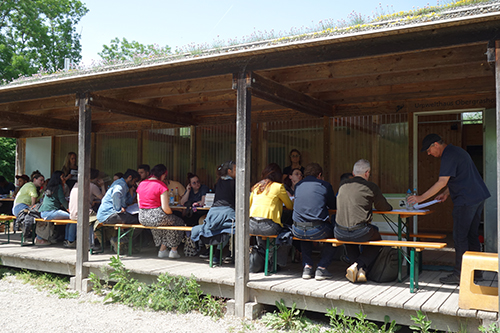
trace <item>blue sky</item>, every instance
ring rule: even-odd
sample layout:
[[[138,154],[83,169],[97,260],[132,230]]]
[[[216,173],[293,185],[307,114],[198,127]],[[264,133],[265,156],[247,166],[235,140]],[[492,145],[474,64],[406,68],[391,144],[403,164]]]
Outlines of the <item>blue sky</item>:
[[[192,43],[198,44],[205,43],[212,44],[214,40],[239,39],[259,31],[289,31],[293,28],[316,26],[322,20],[331,19],[335,21],[345,19],[354,11],[365,16],[372,16],[375,11],[389,13],[409,10],[437,4],[438,0],[394,0],[390,2],[384,2],[368,0],[352,1],[339,0],[319,1],[290,0],[286,1],[259,0],[247,1],[233,1],[227,0],[207,1],[193,0],[189,1],[155,0],[132,1],[128,0],[82,0],[89,10],[76,29],[81,35],[83,63],[89,65],[92,60],[99,60],[98,52],[102,51],[102,45],[110,43],[111,39],[124,37],[145,44],[158,44],[162,46],[168,45],[173,49]]]

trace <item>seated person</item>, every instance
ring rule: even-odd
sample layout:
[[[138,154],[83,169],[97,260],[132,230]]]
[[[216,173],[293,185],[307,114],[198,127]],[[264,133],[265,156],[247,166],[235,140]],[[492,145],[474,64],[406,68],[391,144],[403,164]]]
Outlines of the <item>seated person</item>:
[[[139,208],[139,222],[145,226],[181,226],[185,225],[183,220],[172,213],[169,203],[169,193],[168,188],[163,181],[166,176],[167,170],[166,166],[162,164],[158,164],[151,169],[151,173],[148,179],[142,180],[138,187],[137,193]],[[153,229],[151,230],[156,247],[160,246],[158,254],[158,258],[180,258],[178,251],[178,247],[182,241],[184,232],[175,230],[164,230]]]
[[[43,219],[46,220],[69,219],[68,204],[64,194],[63,186],[66,180],[62,171],[55,171],[51,177],[44,192],[44,198],[42,204],[39,209],[40,214]],[[35,245],[50,245],[54,227],[53,223],[37,222]]]
[[[220,251],[229,240],[229,235],[234,234],[235,210],[235,164],[232,160],[224,163],[220,167],[220,179],[217,181],[214,202],[207,215],[202,225],[196,225],[192,228],[191,235],[191,239],[196,242],[201,239],[203,244],[209,244],[212,238],[218,238],[217,242],[223,245],[218,247]],[[214,263],[218,263],[218,254],[214,258]]]
[[[286,175],[284,182],[285,188],[288,193],[290,197],[294,196],[295,189],[295,185],[303,179],[303,174],[300,168],[296,168],[292,170],[290,175]]]
[[[122,172],[118,172],[114,174],[113,178],[113,182],[121,178],[123,178],[124,174]]]
[[[15,199],[14,205],[11,213],[17,217],[22,210],[27,209],[35,205],[41,198],[42,194],[40,190],[45,183],[45,179],[43,175],[37,171],[33,172],[31,176],[31,181],[23,185],[19,191]]]
[[[17,182],[16,191],[15,189],[14,196],[16,196],[19,191],[24,184],[28,183],[30,180],[29,176],[28,176],[24,174],[20,176],[18,175],[16,176]]]
[[[0,175],[0,195],[9,195],[11,191],[14,192],[16,188],[15,189],[15,185],[11,182],[7,182],[6,178],[5,177]]]
[[[336,205],[335,196],[332,186],[327,182],[323,180],[322,169],[320,165],[316,163],[311,163],[306,166],[304,174],[305,178],[296,185],[293,218],[293,224],[292,231],[294,236],[301,239],[312,240],[319,240],[333,237],[333,224],[330,222],[328,209],[335,209]],[[331,274],[327,270],[327,268],[333,260],[336,250],[332,245],[326,244],[323,248],[322,254],[315,273],[315,280],[322,280],[331,278]],[[313,242],[309,241],[301,241],[301,248],[303,263],[302,279],[312,279],[313,263],[312,257]]]
[[[98,221],[104,224],[115,224],[119,223],[130,224],[139,224],[137,214],[131,214],[126,211],[127,205],[127,193],[129,193],[129,189],[135,185],[140,180],[140,175],[134,170],[128,169],[123,177],[113,182],[104,196],[101,201],[101,204],[98,210],[97,217]]]
[[[186,186],[186,190],[184,194],[181,198],[180,203],[183,206],[190,207],[194,207],[193,211],[185,210],[183,216],[186,225],[190,226],[197,225],[199,218],[206,214],[203,212],[197,212],[195,207],[203,207],[205,203],[205,197],[209,189],[206,185],[201,185],[199,178],[196,174],[188,173],[188,185]]]
[[[95,215],[96,213],[92,208],[94,201],[102,199],[106,191],[103,180],[99,178],[99,170],[95,169],[90,169],[90,179],[89,190],[90,194],[89,199],[89,206],[90,214],[89,221],[93,223],[96,219]],[[78,181],[71,190],[70,195],[69,204],[70,220],[78,220]],[[76,232],[77,226],[74,224],[67,224],[66,227],[64,246],[70,248],[76,248]],[[93,243],[93,239],[91,239],[91,243]]]
[[[252,191],[250,196],[249,229],[251,234],[256,234],[266,236],[273,235],[277,235],[282,232],[283,226],[281,219],[284,204],[288,210],[293,209],[293,204],[287,193],[283,184],[281,183],[282,179],[282,175],[280,167],[275,163],[271,163],[262,171],[261,180],[252,187]],[[287,257],[289,246],[280,246],[278,249],[278,264],[281,266],[286,266]],[[261,237],[257,237],[257,244],[263,249],[265,249],[265,242]]]
[[[373,240],[380,240],[381,238],[378,228],[371,225],[372,219],[372,205],[378,210],[387,211],[392,210],[392,206],[387,201],[377,185],[368,181],[371,169],[369,161],[362,159],[354,163],[353,172],[353,178],[342,181],[340,185],[337,200],[337,209],[336,218],[335,237],[340,240],[347,241],[357,241],[361,242]],[[350,244],[346,244],[347,255],[353,264],[347,269],[346,276],[349,281],[353,282],[366,282],[366,275],[370,267],[377,257],[381,247],[377,246],[364,246],[361,255],[358,245]]]
[[[139,182],[144,180],[148,178],[149,178],[150,174],[150,166],[147,164],[143,164],[139,165],[137,170],[140,176],[140,180]]]

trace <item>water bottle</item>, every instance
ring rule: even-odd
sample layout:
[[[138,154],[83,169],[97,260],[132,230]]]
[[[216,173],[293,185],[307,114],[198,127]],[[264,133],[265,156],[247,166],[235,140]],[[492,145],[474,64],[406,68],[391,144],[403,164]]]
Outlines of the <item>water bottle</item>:
[[[169,200],[169,204],[170,206],[174,206],[174,196],[173,189],[170,190]]]
[[[406,194],[405,208],[408,210],[410,210],[412,208],[410,204],[408,202],[409,197],[413,194],[412,193],[410,189],[409,188]]]

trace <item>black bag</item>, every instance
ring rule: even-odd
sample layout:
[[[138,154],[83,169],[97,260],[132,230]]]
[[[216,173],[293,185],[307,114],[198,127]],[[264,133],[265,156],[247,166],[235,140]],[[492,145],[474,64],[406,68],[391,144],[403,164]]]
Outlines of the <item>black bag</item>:
[[[368,273],[367,278],[373,281],[378,282],[392,282],[397,278],[398,274],[398,250],[390,247],[383,247],[380,251],[377,258]]]
[[[254,245],[250,247],[249,263],[249,272],[252,273],[264,272],[265,256],[265,250],[261,248],[257,245]]]

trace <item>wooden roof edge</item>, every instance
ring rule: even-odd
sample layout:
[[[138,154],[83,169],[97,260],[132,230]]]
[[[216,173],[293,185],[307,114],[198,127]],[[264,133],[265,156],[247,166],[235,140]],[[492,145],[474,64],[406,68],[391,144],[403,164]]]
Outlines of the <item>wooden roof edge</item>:
[[[337,35],[294,41],[287,43],[274,44],[276,40],[265,41],[264,44],[273,44],[249,50],[245,49],[237,50],[230,52],[209,54],[196,57],[178,59],[165,62],[131,66],[116,69],[110,68],[97,72],[84,71],[80,74],[59,76],[54,73],[53,78],[30,82],[9,84],[0,87],[0,93],[15,90],[31,89],[37,86],[44,86],[54,84],[59,84],[86,79],[96,79],[111,76],[118,76],[125,73],[144,72],[155,69],[222,60],[232,58],[249,56],[274,52],[279,49],[280,51],[302,47],[320,46],[326,44],[347,42],[384,37],[398,36],[415,32],[431,31],[436,29],[469,25],[487,22],[498,22],[500,28],[500,11],[466,17],[462,17],[449,19],[426,22],[419,24],[399,26],[376,30],[359,31],[342,35]],[[213,50],[207,50],[207,53],[215,51]],[[290,35],[290,39],[295,38]]]

